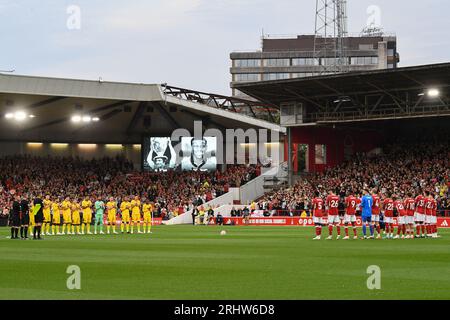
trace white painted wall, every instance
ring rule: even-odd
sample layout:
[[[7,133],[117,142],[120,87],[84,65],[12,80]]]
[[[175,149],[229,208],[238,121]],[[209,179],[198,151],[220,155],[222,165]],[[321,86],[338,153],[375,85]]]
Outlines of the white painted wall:
[[[223,206],[224,204],[232,206],[233,202],[238,199],[239,195],[239,188],[230,188],[229,192],[204,204],[203,203],[204,208]],[[168,221],[161,222],[166,225],[190,224],[194,223],[193,222],[192,217],[192,210],[187,212],[172,219]]]
[[[282,165],[272,168],[261,175],[240,188],[240,193],[239,197],[240,203],[244,204],[249,204],[256,199],[261,198],[264,194],[264,179],[270,177],[279,176],[282,174],[281,172]]]

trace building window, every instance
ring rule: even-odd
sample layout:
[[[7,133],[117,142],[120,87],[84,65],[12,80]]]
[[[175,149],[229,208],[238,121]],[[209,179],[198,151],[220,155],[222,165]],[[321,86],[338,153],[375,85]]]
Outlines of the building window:
[[[352,57],[351,60],[351,65],[373,65],[378,64],[378,57]]]
[[[311,77],[315,75],[314,73],[292,73],[291,78],[300,78]]]
[[[320,165],[327,164],[326,153],[326,145],[315,145],[315,164]]]
[[[388,51],[387,55],[390,56],[394,56],[394,49],[388,49]]]
[[[235,74],[235,81],[238,82],[259,81],[260,79],[259,74]]]
[[[337,59],[335,58],[321,58],[321,65],[326,66],[331,66],[337,64]]]
[[[235,67],[244,68],[251,68],[260,67],[261,65],[261,60],[257,59],[241,59],[237,60],[234,60],[234,65]]]
[[[263,74],[263,80],[275,80],[288,79],[290,75],[289,73],[265,73],[267,74]]]
[[[264,62],[264,66],[267,67],[286,67],[290,66],[290,59],[265,59]]]
[[[318,65],[318,60],[313,58],[296,58],[292,59],[292,65],[295,66],[309,66]]]

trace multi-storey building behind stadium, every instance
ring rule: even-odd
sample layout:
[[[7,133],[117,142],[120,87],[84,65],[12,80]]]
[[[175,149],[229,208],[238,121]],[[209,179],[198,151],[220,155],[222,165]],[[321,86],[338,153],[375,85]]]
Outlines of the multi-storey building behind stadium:
[[[233,86],[238,83],[308,77],[323,74],[322,67],[330,63],[332,59],[336,59],[334,51],[328,51],[326,56],[315,56],[314,51],[315,41],[323,41],[323,38],[317,38],[313,35],[301,35],[297,36],[277,37],[266,36],[262,38],[262,50],[247,52],[234,52],[230,53],[231,63],[231,83],[233,96],[246,96]],[[395,35],[378,35],[374,36],[361,36],[345,37],[344,42],[347,69],[349,72],[382,69],[395,69],[400,61],[397,49],[397,39]]]

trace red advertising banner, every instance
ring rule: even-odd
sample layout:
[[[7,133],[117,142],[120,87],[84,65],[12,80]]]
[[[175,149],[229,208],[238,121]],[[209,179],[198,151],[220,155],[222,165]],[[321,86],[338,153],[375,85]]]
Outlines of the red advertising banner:
[[[269,217],[265,218],[249,218],[249,225],[262,226],[315,226],[312,217],[307,218],[293,217]],[[239,217],[224,217],[224,224],[226,225],[233,221],[235,225],[244,225],[243,218]],[[442,218],[438,217],[438,228],[450,228],[450,218]],[[356,222],[357,226],[362,226],[362,222],[361,217],[357,217]],[[397,226],[397,218],[394,218],[394,226]],[[327,222],[326,218],[323,218],[325,224]]]

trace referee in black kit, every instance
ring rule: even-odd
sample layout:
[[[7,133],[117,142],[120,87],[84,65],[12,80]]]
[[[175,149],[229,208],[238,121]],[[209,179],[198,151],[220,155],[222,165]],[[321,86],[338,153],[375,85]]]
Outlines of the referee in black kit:
[[[19,239],[18,235],[21,222],[20,219],[20,196],[16,195],[13,202],[12,207],[10,211],[9,218],[9,224],[11,227],[11,239]]]
[[[36,198],[35,197],[33,210],[32,214],[34,214],[35,226],[34,225],[33,236],[33,240],[42,240],[41,236],[41,232],[42,224],[44,220],[43,209],[43,201],[41,196],[40,196]]]
[[[28,231],[30,218],[29,217],[29,203],[26,199],[22,199],[20,202],[20,235],[21,239],[26,240],[28,239]]]

